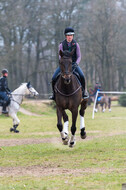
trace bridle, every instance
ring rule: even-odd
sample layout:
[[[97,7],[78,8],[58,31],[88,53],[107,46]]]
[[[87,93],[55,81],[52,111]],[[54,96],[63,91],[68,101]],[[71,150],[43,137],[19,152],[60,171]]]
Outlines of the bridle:
[[[32,94],[34,95],[32,96],[35,96],[35,92],[33,92],[30,90],[32,86],[31,85],[29,89],[28,87],[29,92]]]
[[[23,97],[26,95],[22,94],[10,94],[11,98],[10,97],[11,101],[17,102],[16,103],[20,106],[21,105],[23,101]],[[12,96],[14,95],[17,96],[15,95],[19,96],[23,96],[22,97],[20,104],[18,101],[14,100]],[[35,96],[35,92],[33,92],[30,90],[32,86],[30,85],[29,89],[28,87],[27,87],[31,95],[32,93],[34,97]]]
[[[59,90],[57,86],[58,86],[58,81],[57,84],[55,86],[55,92],[57,92],[63,96],[68,97],[72,96],[72,95],[76,94],[81,87],[81,86],[79,82],[79,86],[76,90],[69,94],[65,94]],[[75,69],[75,67],[71,72],[67,71],[66,73],[66,71],[64,72],[60,71],[62,72],[60,74],[63,79],[66,80],[65,75],[67,75],[68,76],[69,74],[69,81],[71,77],[72,76]]]
[[[64,80],[65,78],[65,76],[69,76],[69,78],[72,76],[73,72],[61,72],[61,76]]]
[[[68,78],[69,79],[70,79],[73,73],[73,71],[61,71],[61,76],[65,81],[66,79],[66,75]],[[68,57],[66,56],[64,56],[63,59],[68,59]],[[72,66],[72,63],[71,64]]]

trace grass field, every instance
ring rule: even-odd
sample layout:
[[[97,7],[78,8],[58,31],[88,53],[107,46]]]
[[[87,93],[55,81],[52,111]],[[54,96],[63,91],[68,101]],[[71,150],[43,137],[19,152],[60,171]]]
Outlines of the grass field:
[[[19,127],[20,133],[16,134],[8,132],[12,124],[12,119],[4,116],[0,116],[0,186],[0,190],[122,190],[122,183],[126,183],[126,108],[113,105],[111,114],[108,110],[104,113],[99,112],[95,114],[95,119],[92,121],[92,106],[89,106],[86,111],[85,120],[87,135],[87,139],[82,140],[79,135],[79,116],[77,122],[77,129],[76,136],[77,142],[75,147],[73,148],[63,145],[56,125],[56,112],[49,105],[40,102],[32,103],[26,103],[25,101],[22,107],[33,112],[42,115],[40,116],[28,116],[19,112],[18,116],[21,122]],[[70,123],[71,125],[71,113],[68,111]]]

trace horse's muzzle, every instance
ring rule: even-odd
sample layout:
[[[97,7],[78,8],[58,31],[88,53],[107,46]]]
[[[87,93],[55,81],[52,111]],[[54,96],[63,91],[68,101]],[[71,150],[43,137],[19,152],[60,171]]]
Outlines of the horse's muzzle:
[[[70,78],[66,78],[64,81],[65,84],[70,84],[71,80]]]
[[[65,74],[63,75],[62,76],[63,80],[64,78],[64,83],[66,84],[70,84],[71,80],[71,74]]]

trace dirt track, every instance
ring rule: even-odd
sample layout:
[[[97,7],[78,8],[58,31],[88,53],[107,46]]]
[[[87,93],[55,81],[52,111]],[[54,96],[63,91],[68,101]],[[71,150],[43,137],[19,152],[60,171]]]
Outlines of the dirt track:
[[[20,108],[19,111],[26,115],[28,115],[32,116],[30,115],[35,116],[43,116],[35,113],[33,113],[23,108]]]
[[[109,168],[108,169],[104,168],[90,168],[78,169],[74,169],[60,168],[60,165],[55,166],[47,165],[42,166],[38,165],[33,165],[35,166],[29,166],[25,167],[21,166],[13,167],[0,167],[0,177],[7,176],[12,176],[16,177],[21,176],[30,176],[39,177],[44,176],[63,175],[76,175],[74,176],[84,175],[87,173],[101,173],[120,172],[125,173],[126,171],[126,169],[119,171],[119,169],[115,169]],[[18,139],[0,140],[0,147],[1,145],[0,151],[4,151],[4,147],[7,146],[13,146],[29,144],[51,143],[62,143],[61,138],[54,137],[50,138],[34,139],[33,138],[19,139]],[[118,132],[102,135],[90,136],[85,139],[84,141],[88,141],[93,139],[98,138],[113,136],[124,134],[123,130],[119,132],[117,133]],[[83,141],[78,135],[77,137],[77,141]],[[92,131],[92,133],[94,132],[98,133],[98,131]]]
[[[54,143],[52,144],[58,143],[62,143],[60,136],[60,134],[59,133],[55,133],[55,134],[53,132],[51,133],[55,135],[56,134],[59,134],[59,137],[43,138],[39,139],[41,138],[35,139],[36,138],[31,138],[15,139],[0,139],[0,147],[9,146],[16,146],[21,145],[34,144],[49,143]],[[107,134],[103,134],[103,135],[101,134],[93,136],[87,136],[87,137],[84,141],[87,141],[95,139],[104,137],[115,136],[119,135],[126,134],[126,131],[124,134],[124,131],[120,131],[120,132],[111,133]],[[98,133],[98,131],[87,131],[87,135],[89,133]],[[80,137],[81,136],[77,136],[76,139],[78,141],[83,141]],[[42,133],[43,135],[45,134],[43,133]]]
[[[1,177],[6,176],[31,176],[38,177],[45,176],[62,175],[75,175],[73,176],[85,175],[87,173],[106,173],[115,172],[120,172],[119,169],[114,169],[108,168],[110,169],[102,168],[90,168],[78,169],[74,169],[60,168],[60,166],[55,167],[51,166],[43,166],[45,167],[38,165],[34,165],[36,166],[20,167],[22,166],[14,167],[0,167],[0,175]],[[126,172],[126,169],[120,171],[123,172],[121,173]]]

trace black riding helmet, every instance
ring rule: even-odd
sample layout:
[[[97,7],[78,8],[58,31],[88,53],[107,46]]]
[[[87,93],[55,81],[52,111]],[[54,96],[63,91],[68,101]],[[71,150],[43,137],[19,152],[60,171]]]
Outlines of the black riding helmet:
[[[7,69],[3,69],[2,72],[2,74],[8,73],[8,70]]]
[[[95,87],[100,88],[101,88],[101,84],[98,82],[96,82]]]
[[[64,35],[74,35],[75,33],[74,34],[74,29],[70,27],[66,27],[68,28],[65,28],[64,33]]]

